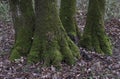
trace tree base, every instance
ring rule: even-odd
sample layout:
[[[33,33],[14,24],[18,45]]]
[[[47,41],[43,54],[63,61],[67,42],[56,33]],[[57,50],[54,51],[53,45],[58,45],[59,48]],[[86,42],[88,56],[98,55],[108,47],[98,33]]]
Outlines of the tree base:
[[[89,50],[98,52],[98,53],[111,55],[112,53],[112,46],[110,41],[106,34],[102,32],[98,34],[92,32],[92,35],[89,31],[89,33],[84,33],[84,34],[81,40],[81,43],[80,43],[82,47],[87,48]]]
[[[50,40],[47,39],[46,41],[46,39],[40,40],[40,38],[38,38],[34,37],[37,39],[34,39],[33,44],[33,45],[30,52],[28,56],[28,60],[30,63],[35,62],[36,62],[40,61],[44,63],[44,65],[48,65],[46,66],[52,65],[56,65],[56,66],[60,65],[61,62],[64,62],[70,65],[74,64],[76,58],[77,60],[80,56],[80,53],[78,48],[70,39],[67,35],[67,34],[62,33],[64,34],[57,36],[59,35],[55,35],[55,37]],[[52,35],[52,32],[51,33]]]

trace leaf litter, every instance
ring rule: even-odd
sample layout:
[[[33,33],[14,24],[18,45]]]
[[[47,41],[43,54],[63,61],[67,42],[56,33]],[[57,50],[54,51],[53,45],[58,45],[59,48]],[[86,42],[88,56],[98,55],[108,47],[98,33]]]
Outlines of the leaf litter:
[[[106,33],[110,36],[113,46],[113,55],[111,56],[104,56],[100,54],[98,54],[93,51],[88,51],[81,47],[80,46],[80,50],[85,52],[88,56],[88,57],[93,59],[87,60],[86,59],[82,57],[81,59],[77,60],[76,64],[72,66],[68,66],[67,64],[63,63],[62,62],[61,67],[59,70],[54,67],[55,66],[47,67],[42,67],[41,63],[39,62],[35,64],[27,64],[26,59],[25,57],[21,57],[20,59],[16,59],[15,62],[13,62],[9,61],[10,50],[12,47],[14,43],[14,36],[15,32],[14,32],[12,23],[10,22],[4,22],[0,21],[0,79],[120,79],[120,19],[116,19],[114,18],[110,20],[106,22],[105,21],[105,25]],[[76,17],[78,25],[81,31],[82,33],[84,28],[85,23],[85,19],[86,17],[84,13],[83,15],[79,13],[78,12]],[[79,17],[82,16],[82,18]]]

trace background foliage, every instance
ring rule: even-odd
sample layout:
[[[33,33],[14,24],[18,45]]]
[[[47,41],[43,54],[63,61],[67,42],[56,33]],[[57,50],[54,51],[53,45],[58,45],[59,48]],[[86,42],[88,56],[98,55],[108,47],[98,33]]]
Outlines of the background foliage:
[[[106,7],[105,20],[107,20],[113,18],[120,18],[120,0],[106,0]],[[77,8],[83,12],[85,12],[86,14],[88,5],[89,0],[77,0]]]
[[[9,12],[9,8],[8,1],[4,0],[2,1],[0,1],[0,20],[5,21],[9,21],[10,19]]]
[[[106,4],[106,10],[105,19],[107,20],[113,18],[120,18],[120,0],[105,0],[107,1]],[[10,15],[9,17],[10,14],[9,9],[8,0],[1,0],[0,3],[0,20],[4,21],[8,21],[11,20]],[[77,9],[81,11],[79,12],[83,12],[86,13],[87,11],[88,4],[88,0],[77,0]],[[58,9],[60,5],[60,0],[58,0]]]

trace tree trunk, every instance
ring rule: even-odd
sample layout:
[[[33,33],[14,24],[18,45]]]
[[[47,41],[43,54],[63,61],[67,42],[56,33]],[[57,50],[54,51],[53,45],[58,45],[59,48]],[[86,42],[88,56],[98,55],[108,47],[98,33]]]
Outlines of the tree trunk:
[[[58,65],[63,61],[64,61],[68,64],[73,64],[75,59],[80,57],[78,48],[70,39],[67,35],[63,27],[56,9],[56,0],[35,0],[35,4],[36,22],[36,27],[34,27],[34,16],[32,4],[32,0],[30,1],[24,0],[26,1],[21,0],[20,3],[18,0],[16,4],[15,2],[17,1],[10,0],[10,4],[12,12],[14,27],[15,25],[16,36],[15,40],[16,38],[15,44],[12,50],[12,55],[11,53],[10,59],[13,60],[17,58],[20,58],[20,56],[28,56],[28,62],[36,62],[40,61],[44,62],[45,65],[49,65],[53,64],[54,65]],[[32,40],[33,37],[33,42]]]
[[[60,13],[60,18],[62,23],[64,27],[67,32],[68,36],[75,42],[78,42],[78,39],[80,39],[80,35],[81,36],[77,26],[75,18],[76,10],[76,0],[61,0]]]
[[[89,5],[88,9],[87,18],[86,23],[87,21],[84,31],[83,36],[81,42],[81,46],[82,46],[88,49],[93,50],[99,53],[106,54],[112,54],[112,50],[111,43],[109,39],[105,33],[104,25],[104,21],[105,5],[105,0],[89,0]]]
[[[10,6],[12,14],[13,22],[15,30],[15,43],[12,50],[11,49],[11,54],[10,59],[13,60],[17,58],[20,58],[20,56],[27,56],[27,54],[28,54],[31,47],[33,32],[34,28],[33,30],[34,24],[34,15],[32,3],[32,0],[19,0],[21,1],[17,0],[10,0],[9,3],[10,1]]]

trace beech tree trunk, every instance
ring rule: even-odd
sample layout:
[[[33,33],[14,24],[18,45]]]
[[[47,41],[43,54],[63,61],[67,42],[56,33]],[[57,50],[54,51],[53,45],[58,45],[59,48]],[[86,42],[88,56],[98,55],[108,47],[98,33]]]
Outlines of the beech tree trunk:
[[[21,1],[17,0],[9,0],[10,4],[10,8],[12,13],[13,22],[15,30],[15,43],[12,50],[11,49],[11,54],[10,59],[13,60],[17,58],[20,58],[20,56],[27,56],[27,54],[28,54],[31,47],[32,41],[33,32],[34,28],[35,24],[34,26],[34,22],[35,18],[34,20],[34,15],[32,3],[32,0],[19,0]]]
[[[60,18],[63,25],[68,35],[74,42],[78,42],[78,40],[79,40],[81,36],[78,28],[76,22],[75,18],[76,12],[76,0],[61,0],[60,13]]]
[[[57,10],[56,0],[35,0],[35,4],[36,20],[36,25],[33,40],[32,47],[28,56],[29,63],[30,62],[35,62],[40,61],[44,62],[45,65],[49,65],[53,64],[54,65],[58,65],[63,61],[64,61],[68,64],[73,64],[76,57],[79,57],[79,50],[77,46],[70,40],[65,31],[60,20]]]
[[[27,56],[28,60],[30,63],[42,61],[41,62],[48,66],[51,65],[60,65],[60,63],[64,61],[65,62],[70,65],[74,64],[75,59],[80,57],[79,50],[79,49],[72,41],[67,35],[67,34],[61,23],[58,12],[56,2],[56,0],[35,0],[35,12],[36,20],[35,24],[36,26],[34,28],[34,21],[32,21],[33,19],[33,9],[32,9],[30,1],[22,0],[21,0],[20,4],[20,8],[21,16],[22,20],[21,25],[17,25],[14,27],[18,28],[19,26],[19,29],[16,29],[17,33],[16,36],[16,40],[15,45],[12,51],[11,57],[9,58],[13,59],[17,58],[25,54]],[[16,24],[16,18],[14,24]],[[32,39],[33,37],[33,41]]]
[[[106,54],[112,54],[112,50],[111,43],[108,37],[105,32],[104,25],[104,21],[105,5],[105,0],[89,0],[89,4],[87,16],[86,24],[83,35],[81,42],[81,46],[82,46],[90,50],[93,50],[99,53]]]

